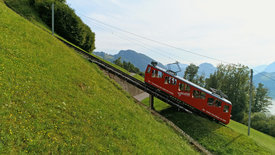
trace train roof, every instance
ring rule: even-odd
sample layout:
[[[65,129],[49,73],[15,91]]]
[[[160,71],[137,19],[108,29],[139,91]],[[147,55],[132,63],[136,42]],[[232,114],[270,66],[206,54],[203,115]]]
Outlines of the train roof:
[[[152,67],[156,68],[174,77],[176,77],[176,78],[181,80],[185,82],[186,83],[187,83],[192,86],[197,88],[205,92],[206,93],[216,97],[221,100],[230,104],[232,104],[230,101],[224,98],[219,95],[212,92],[196,84],[185,79],[181,77],[176,75],[176,76],[169,73],[164,69],[160,67],[156,66],[152,66],[151,64],[147,64],[150,65]]]

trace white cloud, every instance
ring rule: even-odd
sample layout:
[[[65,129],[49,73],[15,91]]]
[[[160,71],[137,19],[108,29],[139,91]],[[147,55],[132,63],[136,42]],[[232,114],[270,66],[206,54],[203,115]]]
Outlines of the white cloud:
[[[271,0],[264,0],[260,1],[256,0],[191,0],[134,0],[130,1],[124,0],[95,0],[85,1],[67,0],[69,4],[79,12],[85,12],[86,15],[127,31],[172,45],[177,47],[187,49],[205,55],[229,62],[253,65],[267,64],[275,61],[275,36],[275,21],[273,17],[275,13],[273,6],[275,6],[275,1]],[[153,57],[166,63],[173,60],[168,60],[166,56],[168,52],[172,59],[176,59],[181,62],[190,62],[197,63],[205,62],[220,63],[205,58],[191,55],[185,52],[173,49],[147,41],[143,41],[147,45],[134,43],[142,40],[133,36],[129,40],[129,34],[125,34],[108,28],[103,29],[96,25],[91,21],[82,17],[92,28],[96,33],[96,44],[97,50],[113,51],[128,48],[133,49]]]

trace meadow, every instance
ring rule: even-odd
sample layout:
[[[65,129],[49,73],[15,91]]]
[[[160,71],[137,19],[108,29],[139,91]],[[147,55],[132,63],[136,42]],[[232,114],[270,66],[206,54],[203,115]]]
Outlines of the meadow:
[[[102,72],[96,65],[89,62],[76,52],[51,35],[51,34],[17,14],[7,7],[1,0],[0,5],[0,102],[0,154],[22,154],[29,153],[33,154],[72,153],[81,153],[100,154],[100,153],[121,154],[199,154],[195,149],[186,142],[186,140],[160,120],[152,115],[144,108],[137,105],[131,96],[112,80],[105,76]]]
[[[196,140],[207,149],[215,154],[275,154],[275,138],[255,130],[251,128],[251,135],[247,137],[247,126],[231,120],[228,125],[222,125],[208,119],[201,117],[197,115],[184,112],[172,107],[169,105],[155,98],[155,107],[158,112],[165,117],[171,121]],[[149,98],[145,98],[142,102],[149,106]]]

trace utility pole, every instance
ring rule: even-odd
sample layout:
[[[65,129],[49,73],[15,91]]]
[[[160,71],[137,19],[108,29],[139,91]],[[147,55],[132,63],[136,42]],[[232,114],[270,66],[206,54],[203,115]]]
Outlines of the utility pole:
[[[253,79],[253,69],[251,69],[250,84],[250,93],[249,108],[249,112],[248,127],[248,137],[250,135],[250,131],[251,117],[251,111],[252,97],[252,93]]]
[[[52,35],[54,35],[54,3],[52,3]]]

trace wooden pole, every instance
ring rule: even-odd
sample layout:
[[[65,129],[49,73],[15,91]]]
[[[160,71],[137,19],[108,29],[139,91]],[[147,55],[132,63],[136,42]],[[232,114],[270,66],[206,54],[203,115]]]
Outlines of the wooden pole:
[[[253,79],[253,69],[251,69],[250,84],[250,93],[249,108],[249,112],[248,127],[248,137],[250,135],[250,131],[251,119],[251,111],[252,97],[252,93]]]

